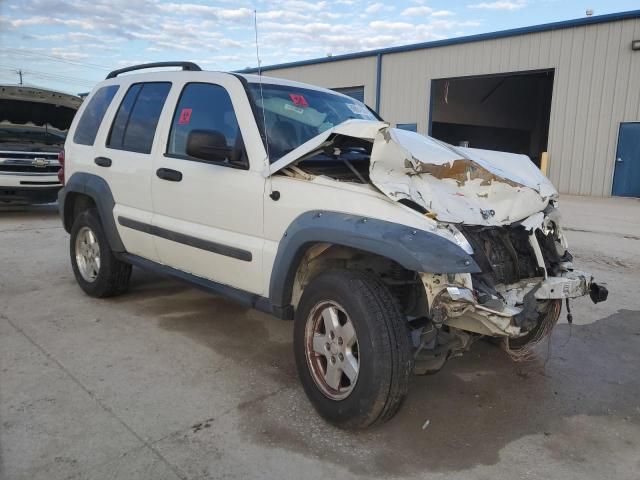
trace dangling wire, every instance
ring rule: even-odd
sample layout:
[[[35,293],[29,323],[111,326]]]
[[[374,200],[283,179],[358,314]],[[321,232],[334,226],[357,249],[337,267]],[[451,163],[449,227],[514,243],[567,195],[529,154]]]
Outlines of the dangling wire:
[[[259,85],[262,115],[262,119],[263,125],[266,154],[266,158],[264,160],[266,172],[268,176],[269,194],[271,195],[273,191],[272,185],[272,181],[270,173],[270,158],[268,134],[268,130],[266,120],[266,116],[264,104],[261,63],[259,52],[258,30],[257,21],[257,10],[254,9],[254,22],[255,40],[257,64],[259,79]]]

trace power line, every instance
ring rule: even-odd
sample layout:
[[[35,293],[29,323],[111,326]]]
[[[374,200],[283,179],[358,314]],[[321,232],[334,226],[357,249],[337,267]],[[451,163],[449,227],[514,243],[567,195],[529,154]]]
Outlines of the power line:
[[[112,68],[102,65],[92,63],[88,62],[84,62],[66,59],[62,57],[57,56],[50,54],[46,54],[38,52],[25,49],[4,48],[5,53],[6,52],[25,55],[38,56],[50,59],[50,60],[88,68],[99,69],[111,72]]]
[[[78,85],[89,86],[93,86],[101,80],[91,80],[67,76],[32,70],[16,70],[15,67],[3,66],[0,65],[0,70],[4,70],[13,73],[20,72],[24,75],[30,76],[47,80],[60,81]]]
[[[98,83],[102,79],[91,79],[59,74],[48,71],[37,70],[31,69],[25,69],[12,65],[4,65],[0,64],[0,69],[9,70],[15,73],[19,70],[24,74],[32,74],[43,75],[58,78],[62,80],[78,81],[86,83]]]

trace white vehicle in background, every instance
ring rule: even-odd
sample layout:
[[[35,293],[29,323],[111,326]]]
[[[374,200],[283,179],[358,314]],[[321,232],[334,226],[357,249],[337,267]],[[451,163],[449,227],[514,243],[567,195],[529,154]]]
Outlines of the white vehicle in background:
[[[33,87],[0,85],[0,203],[50,203],[56,201],[58,190],[63,186],[57,174],[60,168],[59,155],[63,150],[65,138],[74,116],[82,101],[79,97],[58,92]]]
[[[556,207],[557,191],[526,156],[455,147],[422,135],[393,128],[357,100],[323,88],[260,76],[204,71],[189,61],[142,65],[114,71],[94,89],[80,109],[68,135],[59,206],[64,227],[70,234],[70,260],[77,281],[86,294],[101,298],[126,292],[133,265],[178,278],[281,318],[295,320],[293,346],[300,379],[311,402],[323,417],[340,427],[366,427],[392,418],[407,394],[410,375],[437,372],[451,355],[462,353],[481,337],[497,337],[512,356],[524,356],[555,327],[563,301],[589,294],[594,302],[605,300],[608,292],[587,273],[574,270]],[[183,71],[123,74],[148,67],[182,66]]]

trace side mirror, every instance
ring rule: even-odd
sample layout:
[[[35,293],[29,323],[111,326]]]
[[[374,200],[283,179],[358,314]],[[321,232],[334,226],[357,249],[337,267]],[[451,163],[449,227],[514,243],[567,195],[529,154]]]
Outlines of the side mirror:
[[[192,130],[187,137],[186,152],[188,156],[204,160],[220,162],[231,160],[234,149],[229,147],[225,136],[221,132],[213,130]]]

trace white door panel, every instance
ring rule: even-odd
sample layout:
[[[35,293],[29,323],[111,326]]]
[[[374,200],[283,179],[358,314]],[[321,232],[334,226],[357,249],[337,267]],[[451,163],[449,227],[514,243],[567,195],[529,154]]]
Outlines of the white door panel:
[[[201,248],[187,245],[189,238],[181,238],[179,242],[168,240],[156,234],[156,247],[162,263],[214,281],[262,295],[262,285],[260,277],[263,242],[262,235],[262,198],[264,187],[264,178],[256,172],[181,159],[165,157],[157,160],[157,168],[168,168],[182,172],[182,181],[171,182],[155,177],[153,183],[154,216],[153,226],[212,244]]]
[[[211,82],[185,82],[175,88],[168,100],[173,105],[171,114],[164,117],[160,127],[163,140],[163,153],[154,155],[152,182],[153,220],[156,247],[161,263],[186,272],[253,293],[264,294],[261,278],[263,238],[263,200],[265,179],[260,174],[265,149],[256,155],[256,148],[261,142],[245,92],[239,80],[229,75],[206,73]],[[189,134],[194,130],[219,132],[229,146],[237,145],[240,130],[252,165],[246,169],[232,167],[227,164],[201,160],[188,156],[186,151]],[[157,177],[157,170],[162,168],[180,172],[181,178],[178,182]]]

